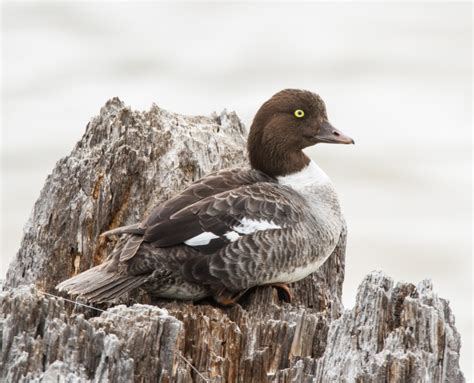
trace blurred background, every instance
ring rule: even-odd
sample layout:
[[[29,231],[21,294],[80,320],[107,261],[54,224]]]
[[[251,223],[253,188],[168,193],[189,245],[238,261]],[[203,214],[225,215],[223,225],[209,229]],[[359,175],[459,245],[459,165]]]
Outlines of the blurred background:
[[[307,151],[335,182],[349,226],[344,302],[347,309],[353,305],[357,286],[368,272],[378,268],[397,280],[415,282],[431,277],[436,293],[450,301],[462,339],[461,366],[468,382],[472,380],[471,141],[472,95],[472,5],[468,3],[261,3],[257,4],[181,3],[14,3],[2,2],[1,254],[0,279],[19,246],[23,228],[46,177],[60,157],[67,155],[83,133],[88,120],[97,113],[106,100],[116,95],[133,108],[146,111],[152,103],[181,114],[207,114],[224,109],[235,110],[248,127],[259,105],[282,88],[293,87],[314,90],[325,99],[332,124],[355,139],[356,146],[318,146]]]

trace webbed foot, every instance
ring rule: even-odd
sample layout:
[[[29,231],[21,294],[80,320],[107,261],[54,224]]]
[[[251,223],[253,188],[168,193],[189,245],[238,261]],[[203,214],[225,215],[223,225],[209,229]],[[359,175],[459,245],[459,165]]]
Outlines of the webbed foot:
[[[248,289],[236,293],[228,290],[224,288],[217,290],[215,294],[213,296],[214,300],[220,304],[226,306],[230,306],[236,304],[241,297],[246,293]]]

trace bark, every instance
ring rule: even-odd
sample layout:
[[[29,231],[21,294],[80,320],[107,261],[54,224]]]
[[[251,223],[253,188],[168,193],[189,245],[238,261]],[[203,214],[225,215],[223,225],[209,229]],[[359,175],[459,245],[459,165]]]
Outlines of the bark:
[[[171,113],[154,106],[147,112],[132,111],[117,99],[111,99],[88,125],[86,131],[69,156],[60,160],[47,180],[26,227],[20,250],[9,269],[3,290],[0,295],[2,341],[0,355],[0,381],[127,382],[209,381],[217,382],[464,382],[459,366],[460,341],[448,303],[435,295],[428,280],[418,285],[395,283],[382,273],[370,273],[360,285],[355,308],[344,312],[341,301],[345,256],[346,230],[342,234],[336,250],[318,272],[293,285],[294,300],[293,304],[281,303],[272,287],[259,287],[245,296],[240,305],[229,308],[218,307],[208,301],[195,304],[188,302],[152,301],[143,293],[121,299],[122,305],[102,306],[100,311],[73,304],[45,293],[57,294],[54,285],[70,276],[100,263],[114,246],[114,242],[98,239],[101,232],[118,226],[137,222],[156,204],[167,199],[191,182],[212,171],[240,165],[245,162],[245,129],[235,114],[226,112],[208,117],[187,117]]]

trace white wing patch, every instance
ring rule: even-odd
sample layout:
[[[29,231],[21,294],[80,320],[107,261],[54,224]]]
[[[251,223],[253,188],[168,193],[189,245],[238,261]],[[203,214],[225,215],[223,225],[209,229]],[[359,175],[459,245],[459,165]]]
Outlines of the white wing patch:
[[[259,231],[274,229],[281,229],[282,227],[273,223],[274,222],[263,220],[255,220],[244,218],[240,221],[240,225],[232,227],[232,229],[224,234],[224,237],[231,242],[233,242],[240,238],[241,234],[250,234]],[[207,245],[214,239],[218,238],[220,237],[211,232],[204,232],[196,236],[185,241],[184,243],[189,246],[203,246]]]
[[[233,231],[229,231],[224,234],[224,235],[228,240],[232,242],[240,238],[240,236],[237,232]]]
[[[219,238],[219,237],[211,232],[204,232],[194,237],[189,239],[184,242],[186,245],[193,246],[201,246],[208,245],[212,239],[214,239]]]
[[[238,233],[243,234],[249,234],[258,231],[273,229],[281,229],[281,226],[277,225],[270,221],[262,220],[255,220],[243,218],[238,226],[234,226],[232,229]]]

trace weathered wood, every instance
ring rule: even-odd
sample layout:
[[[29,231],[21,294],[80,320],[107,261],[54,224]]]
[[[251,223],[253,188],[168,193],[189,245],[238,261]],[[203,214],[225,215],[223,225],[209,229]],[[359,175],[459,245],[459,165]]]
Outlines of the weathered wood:
[[[247,294],[237,306],[222,309],[207,301],[196,304],[161,300],[152,302],[155,306],[132,303],[151,301],[145,294],[131,296],[121,300],[125,305],[112,307],[101,313],[45,295],[41,291],[56,294],[53,287],[60,281],[101,262],[114,245],[113,241],[106,242],[97,236],[105,230],[140,220],[155,204],[168,198],[194,180],[211,171],[243,164],[245,156],[245,129],[235,114],[226,112],[210,117],[186,117],[171,113],[154,106],[147,112],[132,111],[116,98],[109,101],[89,124],[83,137],[68,156],[60,161],[47,180],[27,225],[21,247],[8,272],[4,290],[0,295],[2,342],[0,360],[0,381],[135,382],[172,381],[183,382],[208,380],[214,382],[331,382],[335,381],[386,382],[463,382],[458,362],[460,341],[448,303],[437,297],[427,281],[416,287],[410,284],[394,284],[389,278],[379,273],[369,274],[360,286],[355,307],[343,313],[341,298],[344,275],[346,232],[342,234],[337,248],[323,267],[316,273],[293,285],[294,301],[292,305],[280,302],[274,289],[262,286]]]

